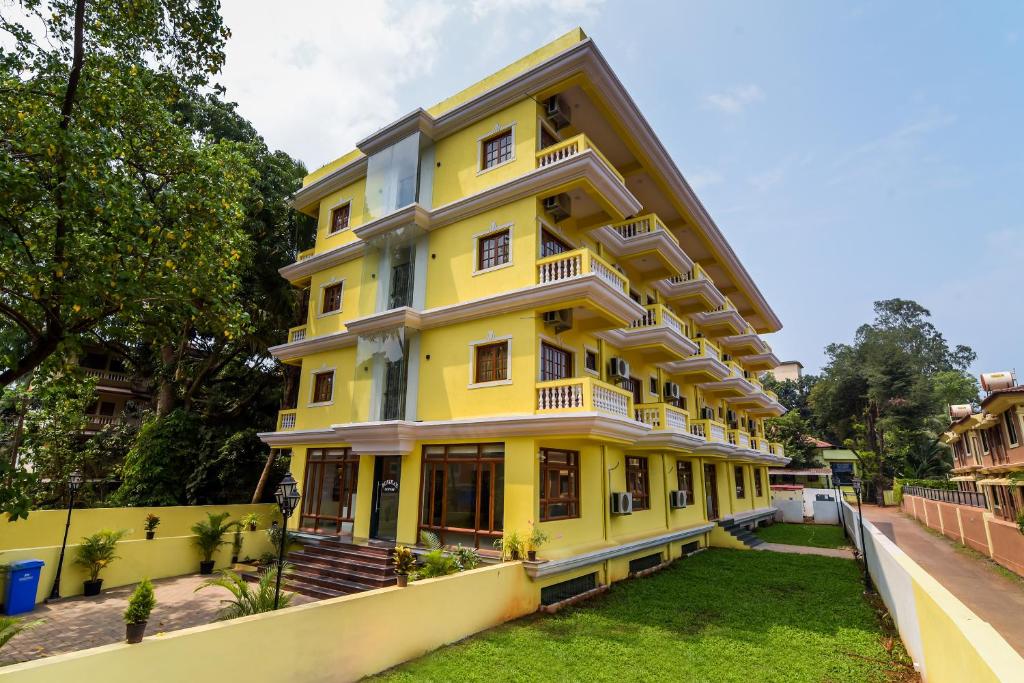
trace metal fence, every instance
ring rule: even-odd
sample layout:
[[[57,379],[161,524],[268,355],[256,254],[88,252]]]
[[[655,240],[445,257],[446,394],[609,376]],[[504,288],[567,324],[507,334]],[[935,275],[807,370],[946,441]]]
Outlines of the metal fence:
[[[935,489],[912,486],[903,487],[903,494],[916,496],[931,500],[981,508],[987,507],[985,494],[980,492]]]

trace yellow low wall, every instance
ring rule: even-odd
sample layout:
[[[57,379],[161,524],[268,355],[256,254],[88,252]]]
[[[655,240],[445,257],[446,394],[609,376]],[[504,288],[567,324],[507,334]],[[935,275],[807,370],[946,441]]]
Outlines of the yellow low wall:
[[[530,581],[519,562],[486,567],[454,575],[414,583],[406,588],[386,588],[294,607],[275,612],[148,637],[139,645],[116,644],[0,668],[0,683],[51,683],[55,681],[103,681],[107,683],[166,683],[235,680],[264,681],[355,681],[506,621],[534,612],[539,605],[539,589]],[[495,662],[495,671],[500,673],[500,662]]]
[[[264,530],[270,525],[276,506],[269,504],[251,505],[194,506],[137,508],[101,508],[77,509],[73,512],[60,587],[62,597],[82,594],[85,570],[73,563],[80,538],[104,529],[129,531],[117,546],[118,559],[100,574],[104,589],[134,583],[145,577],[154,579],[198,572],[200,556],[192,543],[191,526],[211,513],[229,512],[229,521],[238,520],[252,511],[260,515],[261,521],[257,532],[244,531],[242,555],[256,557],[272,548]],[[54,578],[67,516],[66,510],[41,510],[30,513],[28,519],[15,522],[0,521],[0,564],[31,558],[45,561],[36,598],[38,603],[49,595]],[[150,512],[162,518],[154,540],[145,540],[144,520]],[[230,562],[232,534],[226,534],[227,544],[215,555],[216,567],[227,567]]]

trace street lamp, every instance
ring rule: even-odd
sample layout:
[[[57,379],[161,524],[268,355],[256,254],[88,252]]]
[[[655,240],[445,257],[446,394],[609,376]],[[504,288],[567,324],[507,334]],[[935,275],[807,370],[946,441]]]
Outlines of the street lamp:
[[[868,567],[867,544],[865,536],[861,504],[862,482],[859,477],[854,477],[852,483],[857,498],[859,523],[862,555],[864,564],[864,584],[866,593],[872,593],[873,591]]]
[[[69,494],[66,524],[65,530],[53,585],[49,596],[46,601],[56,600],[60,598],[59,589],[67,539],[69,532],[71,517],[75,496],[85,479],[79,471],[75,470],[70,475],[68,481]]]
[[[849,538],[848,532],[845,525],[845,516],[843,512],[843,505],[841,484],[837,480],[834,471],[831,475],[831,483],[836,495],[837,511],[839,518],[839,522],[845,538]]]
[[[297,487],[297,483],[289,471],[281,481],[275,493],[275,498],[284,519],[281,530],[274,603],[274,610],[278,610],[281,579],[283,571],[284,553],[287,542],[287,530],[288,520],[297,507],[300,497]]]

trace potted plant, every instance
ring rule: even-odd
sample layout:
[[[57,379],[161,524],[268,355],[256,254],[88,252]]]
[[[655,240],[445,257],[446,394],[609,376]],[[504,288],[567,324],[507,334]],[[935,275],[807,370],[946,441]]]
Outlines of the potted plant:
[[[128,643],[140,643],[143,637],[148,619],[156,603],[153,587],[149,579],[145,578],[137,586],[129,598],[128,606],[123,615],[126,626],[126,639]]]
[[[536,554],[538,548],[550,540],[549,536],[535,524],[531,522],[531,532],[525,541],[527,553],[527,557],[529,561],[536,561]]]
[[[256,531],[261,518],[257,513],[253,512],[247,514],[242,517],[241,522],[242,526],[248,527],[249,531]]]
[[[519,560],[523,558],[524,554],[524,543],[517,531],[512,531],[495,540],[493,544],[495,548],[501,551],[503,561]]]
[[[151,513],[145,517],[145,536],[146,540],[153,540],[155,536],[155,529],[160,523],[160,517]]]
[[[402,587],[407,586],[409,577],[416,565],[416,561],[414,553],[409,547],[402,545],[398,545],[394,548],[392,560],[397,577],[397,586]]]
[[[238,562],[243,544],[243,538],[242,534],[243,524],[242,522],[237,521],[228,525],[234,529],[232,543],[232,566]]]
[[[85,568],[89,575],[89,579],[84,582],[84,595],[89,596],[99,595],[103,581],[99,577],[100,572],[111,564],[118,557],[115,553],[116,545],[126,532],[125,530],[116,531],[108,530],[103,530],[89,536],[83,537],[77,549],[74,563]]]
[[[207,513],[208,519],[197,522],[190,528],[195,535],[193,541],[202,556],[200,564],[200,575],[211,575],[215,562],[213,555],[220,547],[226,543],[223,538],[232,525],[224,523],[230,513],[217,513]]]

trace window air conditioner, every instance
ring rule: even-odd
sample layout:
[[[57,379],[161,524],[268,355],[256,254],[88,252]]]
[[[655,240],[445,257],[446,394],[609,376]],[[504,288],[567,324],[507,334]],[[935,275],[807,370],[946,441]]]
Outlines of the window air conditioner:
[[[664,386],[664,398],[671,400],[678,400],[681,396],[681,390],[679,384],[672,382],[666,382]]]
[[[613,492],[611,495],[611,510],[612,514],[625,515],[632,513],[632,495],[628,492]]]
[[[562,221],[571,215],[571,200],[568,194],[560,193],[543,199],[543,207],[544,211],[551,215],[552,219],[556,222]]]
[[[573,312],[571,308],[567,308],[543,313],[543,321],[545,325],[553,327],[556,334],[571,329],[573,324]]]
[[[545,118],[555,127],[556,131],[570,124],[571,110],[565,101],[560,97],[556,95],[547,99],[545,103]]]
[[[624,380],[629,378],[630,368],[629,364],[624,358],[614,357],[609,361],[609,374],[612,379]]]
[[[670,491],[670,507],[674,509],[686,508],[688,503],[687,498],[687,492],[680,490]]]

